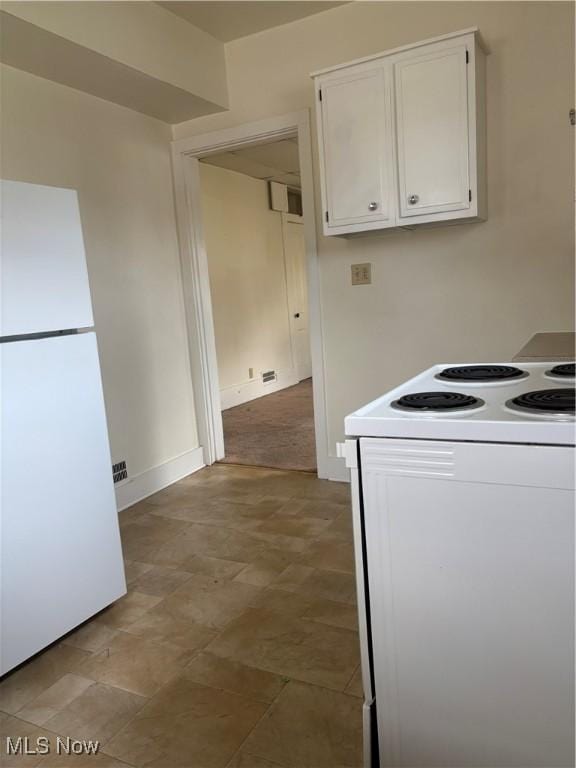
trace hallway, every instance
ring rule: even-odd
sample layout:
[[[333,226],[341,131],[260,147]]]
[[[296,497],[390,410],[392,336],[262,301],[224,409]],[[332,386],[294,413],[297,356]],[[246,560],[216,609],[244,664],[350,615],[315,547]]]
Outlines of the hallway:
[[[312,379],[308,378],[295,385],[222,412],[225,448],[223,463],[315,472],[316,466]]]

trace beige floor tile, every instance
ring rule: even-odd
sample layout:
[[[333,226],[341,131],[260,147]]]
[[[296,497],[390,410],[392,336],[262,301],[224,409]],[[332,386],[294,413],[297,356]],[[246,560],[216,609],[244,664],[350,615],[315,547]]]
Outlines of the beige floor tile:
[[[174,503],[194,503],[194,485],[180,481],[146,498],[146,504],[158,506],[168,505]],[[197,486],[202,487],[201,481]]]
[[[269,519],[259,524],[257,528],[257,532],[308,539],[317,537],[330,525],[330,521],[315,517],[308,518],[301,516],[296,517],[274,516]]]
[[[311,607],[302,614],[302,618],[308,619],[329,625],[355,631],[358,631],[358,619],[356,606],[323,599],[319,599],[314,601]]]
[[[118,517],[120,528],[123,528],[131,523],[136,522],[142,517],[150,513],[150,505],[145,501],[141,501],[119,512]]]
[[[205,626],[190,620],[180,608],[181,601],[176,601],[176,606],[164,601],[132,624],[126,627],[125,631],[156,643],[167,643],[188,650],[198,650],[204,647],[215,638],[217,632]]]
[[[63,644],[75,647],[92,653],[97,652],[108,646],[111,641],[118,633],[118,631],[95,619],[85,624],[62,640]]]
[[[154,768],[224,768],[266,710],[268,705],[250,700],[240,696],[206,687],[185,679],[178,679],[165,687],[148,704],[105,748],[105,752],[137,766],[145,765]]]
[[[170,594],[185,583],[190,577],[190,573],[169,568],[162,566],[152,566],[152,568],[134,581],[131,588],[140,593],[157,597],[164,597]]]
[[[362,768],[362,737],[361,702],[353,697],[321,688],[292,681],[284,690],[276,702],[247,739],[242,750],[292,768]]]
[[[303,584],[306,580],[315,570],[311,567],[294,563],[289,565],[280,573],[278,577],[273,583],[273,588],[283,590],[290,592],[296,592],[301,591]]]
[[[169,541],[180,534],[187,528],[188,524],[183,521],[170,519],[151,514],[141,515],[136,521],[124,526],[121,530],[122,545],[124,557],[129,560],[148,563],[150,555],[162,544]]]
[[[204,557],[196,555],[186,561],[185,567],[187,572],[210,576],[220,579],[231,579],[248,565],[243,562],[238,562],[211,557]]]
[[[256,559],[242,570],[234,579],[234,581],[265,587],[274,582],[292,561],[294,556],[293,553],[288,553],[282,550],[271,549]]]
[[[308,596],[346,603],[354,605],[356,602],[356,583],[353,575],[344,572],[316,569],[302,582],[301,591]]]
[[[73,754],[58,754],[54,752],[42,759],[39,764],[39,768],[126,768],[126,764],[102,753],[77,755]]]
[[[301,564],[328,570],[341,571],[345,573],[354,574],[354,554],[352,542],[320,538],[312,543],[305,553],[297,560]]]
[[[363,699],[363,692],[362,675],[361,666],[359,665],[345,689],[345,693]]]
[[[161,517],[154,514],[154,507],[148,506],[150,512],[142,515],[122,529],[122,543],[140,539],[151,541],[152,540],[156,543],[167,540],[178,534],[188,526],[185,522]]]
[[[38,765],[42,759],[42,754],[15,754],[11,750],[18,745],[18,738],[28,739],[29,752],[51,747],[54,735],[35,725],[21,720],[15,717],[0,713],[0,765],[4,768],[32,768]],[[47,740],[39,743],[38,739]]]
[[[266,548],[266,543],[260,539],[245,532],[224,528],[199,524],[191,524],[181,535],[159,546],[153,551],[148,551],[149,562],[179,568],[186,571],[186,563],[195,556],[211,557],[240,562],[249,563],[261,555]]]
[[[210,653],[235,660],[288,677],[340,690],[348,683],[359,661],[357,633],[339,628],[259,609],[250,609],[232,623],[205,649]]]
[[[237,752],[228,765],[227,768],[278,768],[281,764],[272,762],[263,758],[250,754],[242,749]]]
[[[125,575],[127,584],[129,585],[153,567],[151,564],[131,560],[125,559]]]
[[[338,502],[301,498],[292,498],[281,506],[279,510],[276,512],[276,516],[313,518],[317,518],[324,521],[332,521],[338,518],[346,507]]]
[[[168,599],[171,605],[177,606],[179,602],[182,617],[215,629],[222,628],[241,613],[259,593],[259,587],[227,580],[220,580],[200,575],[192,575],[189,580]]]
[[[102,746],[124,727],[141,709],[147,703],[148,699],[122,689],[98,683],[93,683],[83,693],[70,704],[52,717],[45,724],[46,728],[58,734],[75,739],[99,741]]]
[[[201,652],[185,667],[182,677],[210,687],[224,690],[242,695],[248,698],[266,702],[273,701],[287,682],[286,678],[228,659]]]
[[[272,547],[299,555],[307,551],[314,539],[297,536],[292,536],[276,533],[270,533],[259,530],[251,532],[254,540],[260,542],[260,546],[267,549]]]
[[[353,541],[353,530],[352,513],[351,509],[346,505],[341,513],[323,532],[321,538],[322,540],[333,539],[345,541],[352,543]]]
[[[263,590],[251,600],[250,606],[256,608],[279,613],[285,616],[291,616],[300,617],[305,613],[313,606],[316,599],[301,592],[288,592],[271,588]]]
[[[121,633],[112,641],[109,648],[93,656],[83,664],[82,674],[109,685],[115,686],[140,695],[151,696],[164,684],[183,668],[188,659],[183,650],[167,644],[153,643],[128,633]]]
[[[99,614],[99,621],[109,627],[116,629],[121,629],[128,626],[141,617],[149,610],[157,605],[161,600],[161,598],[145,594],[135,591],[130,591],[127,595],[119,600],[106,610]]]
[[[192,523],[198,523],[215,526],[232,528],[242,530],[249,530],[273,515],[279,504],[261,503],[259,499],[252,504],[226,500],[219,498],[213,498],[199,505],[186,507],[173,505],[159,508],[157,514],[167,516]]]
[[[35,657],[26,664],[4,678],[0,683],[0,710],[10,714],[14,714],[59,680],[64,675],[70,672],[79,673],[83,662],[92,655],[80,649],[59,644],[49,648],[41,654]]]
[[[18,717],[37,725],[45,725],[47,721],[76,699],[89,687],[93,684],[92,680],[73,674],[66,674],[23,708],[17,712]]]
[[[355,605],[316,597],[305,590],[287,592],[277,588],[276,582],[271,588],[265,589],[251,601],[251,607],[279,613],[286,616],[293,616],[315,621],[329,625],[357,631],[357,609]]]

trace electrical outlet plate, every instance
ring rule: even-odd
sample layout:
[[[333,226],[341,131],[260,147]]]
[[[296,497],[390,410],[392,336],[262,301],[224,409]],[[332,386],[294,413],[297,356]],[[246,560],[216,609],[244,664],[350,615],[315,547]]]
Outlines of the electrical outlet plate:
[[[352,285],[367,285],[372,283],[371,275],[371,263],[364,263],[362,264],[355,264],[351,265],[351,281]]]

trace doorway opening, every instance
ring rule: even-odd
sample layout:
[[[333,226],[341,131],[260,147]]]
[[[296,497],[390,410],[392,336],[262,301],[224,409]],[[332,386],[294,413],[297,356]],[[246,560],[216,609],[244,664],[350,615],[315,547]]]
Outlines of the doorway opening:
[[[219,460],[226,463],[316,472],[316,462],[307,267],[299,158],[298,136],[288,136],[200,157],[199,172],[203,233],[210,287],[224,451]]]
[[[205,464],[210,465],[224,457],[224,444],[212,306],[201,202],[200,173],[200,160],[225,151],[254,146],[284,138],[297,137],[301,182],[308,283],[308,303],[313,380],[313,393],[317,472],[318,478],[347,481],[347,472],[341,459],[331,453],[328,429],[326,379],[320,276],[316,233],[310,112],[303,110],[175,140],[172,147],[176,207],[186,313],[191,376],[195,403],[197,433]]]

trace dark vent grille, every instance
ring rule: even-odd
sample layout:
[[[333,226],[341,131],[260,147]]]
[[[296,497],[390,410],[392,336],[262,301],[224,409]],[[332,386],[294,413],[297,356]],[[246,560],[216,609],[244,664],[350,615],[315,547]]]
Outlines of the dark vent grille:
[[[113,475],[113,479],[114,483],[117,483],[128,478],[127,468],[126,465],[126,461],[121,461],[112,465],[112,469]]]
[[[269,383],[277,380],[277,375],[275,371],[274,370],[270,370],[262,373],[262,379],[263,383]]]

